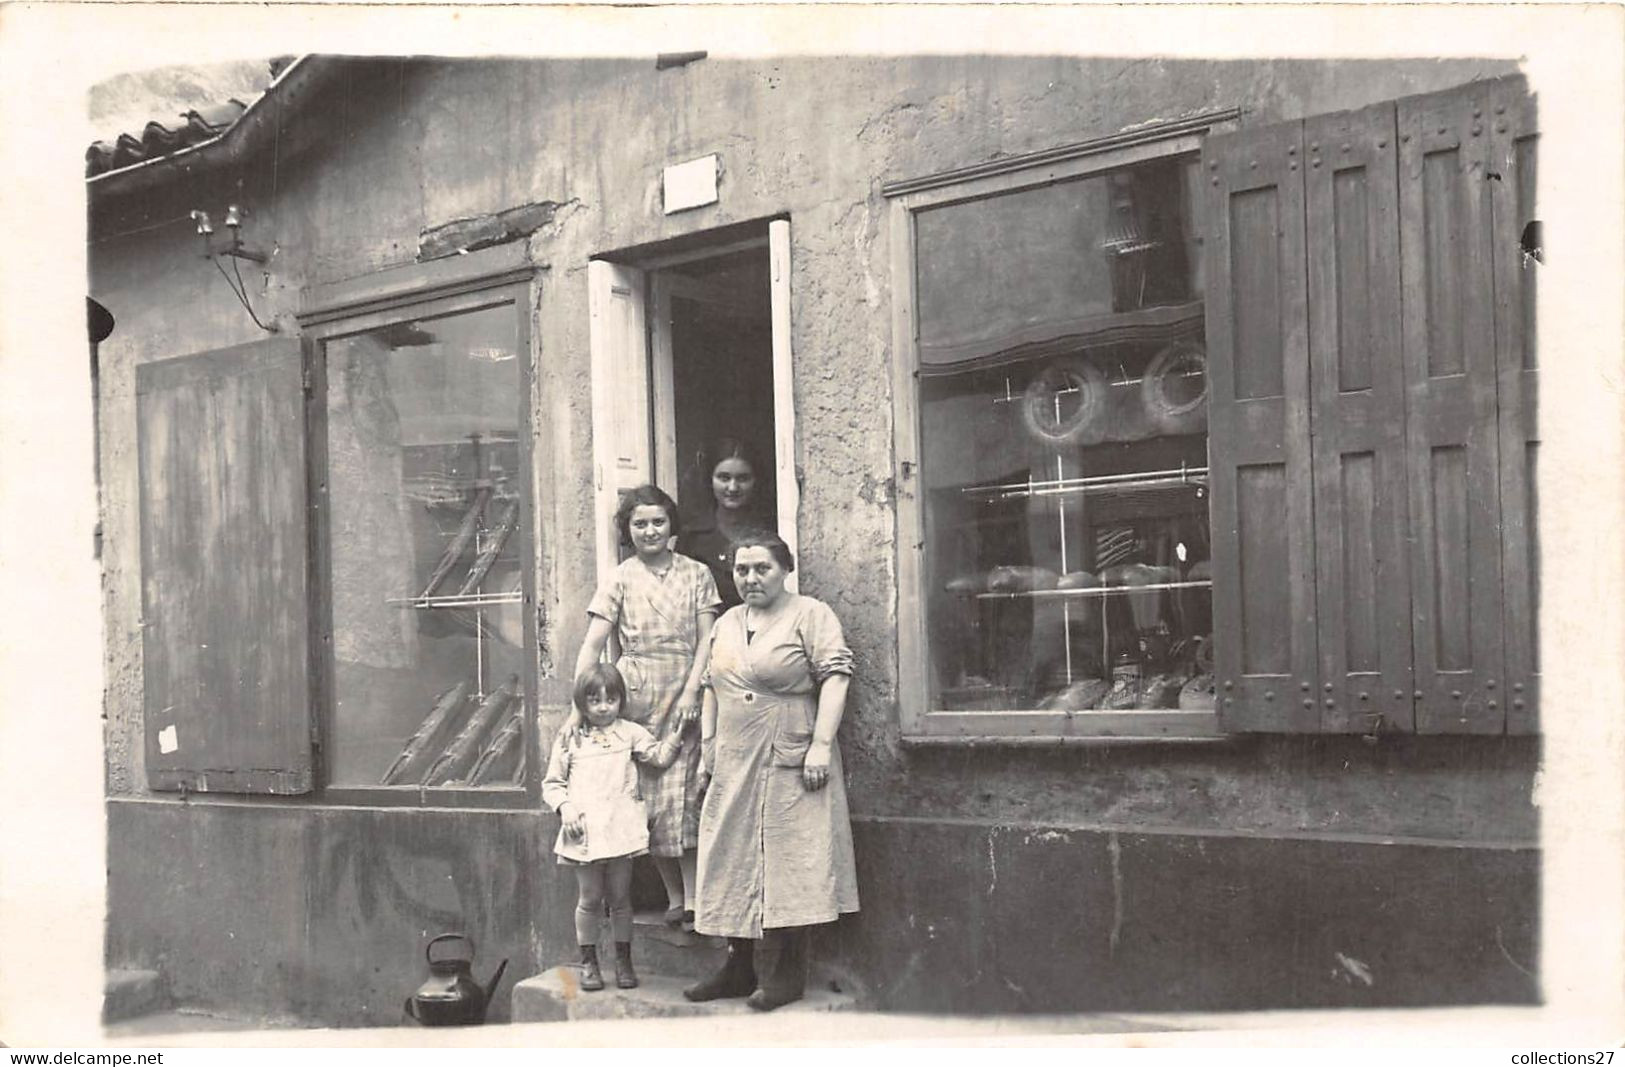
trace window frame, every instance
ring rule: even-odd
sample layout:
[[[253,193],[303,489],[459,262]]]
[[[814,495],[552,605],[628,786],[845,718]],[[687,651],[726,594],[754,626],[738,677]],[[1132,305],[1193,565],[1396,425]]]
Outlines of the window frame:
[[[309,536],[310,690],[314,711],[316,788],[309,798],[326,803],[388,807],[422,807],[507,810],[533,808],[540,803],[542,769],[538,720],[536,503],[533,446],[533,317],[541,268],[530,262],[523,245],[507,245],[442,260],[387,269],[356,279],[310,287],[303,294],[298,318],[304,341]],[[398,785],[331,785],[325,738],[333,736],[336,721],[335,670],[332,647],[333,607],[327,477],[326,344],[398,322],[509,306],[516,317],[516,343],[520,353],[518,475],[524,510],[517,549],[521,560],[524,667],[522,672],[524,781],[517,785],[466,787]]]
[[[894,455],[897,513],[898,706],[903,742],[921,744],[1051,744],[1153,740],[1213,741],[1232,737],[1219,729],[1217,711],[1141,710],[1076,712],[1018,709],[995,711],[934,710],[928,706],[930,650],[925,613],[924,510],[919,491],[921,444],[918,333],[916,310],[916,214],[923,211],[1082,178],[1152,160],[1199,155],[1206,134],[1234,128],[1241,111],[1231,108],[1137,128],[1132,131],[881,186],[888,200],[892,293]]]

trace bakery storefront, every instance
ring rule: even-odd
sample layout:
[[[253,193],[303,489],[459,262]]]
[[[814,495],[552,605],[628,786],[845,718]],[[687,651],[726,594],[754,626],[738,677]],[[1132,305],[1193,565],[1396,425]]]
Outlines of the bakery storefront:
[[[175,1004],[257,1009],[326,1025],[396,1024],[430,936],[459,929],[521,980],[572,955],[574,886],[547,853],[559,827],[538,793],[595,584],[618,559],[609,518],[620,490],[653,479],[703,522],[711,441],[734,436],[762,458],[762,502],[799,557],[795,580],[839,615],[857,663],[842,735],[862,906],[813,941],[816,979],[879,1011],[1018,1012],[1385,1006],[1537,1001],[1539,672],[1535,643],[1535,107],[1510,61],[1277,62],[984,56],[736,60],[693,56],[483,61],[309,56],[278,65],[263,97],[220,118],[183,151],[151,138],[91,150],[91,294],[118,322],[98,347],[107,690],[109,969],[158,974]],[[491,1018],[510,1018],[506,980]]]

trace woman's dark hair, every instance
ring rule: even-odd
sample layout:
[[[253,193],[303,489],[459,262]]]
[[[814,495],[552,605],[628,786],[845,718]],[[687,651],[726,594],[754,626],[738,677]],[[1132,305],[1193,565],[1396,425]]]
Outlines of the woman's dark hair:
[[[760,547],[767,548],[774,559],[787,573],[795,571],[795,559],[786,542],[775,532],[765,529],[755,528],[742,531],[731,539],[727,556],[729,569],[732,570],[739,550],[746,547]]]
[[[576,708],[585,714],[587,700],[591,695],[601,694],[613,697],[625,706],[626,688],[623,676],[615,665],[600,661],[593,664],[575,682],[572,700]]]
[[[742,440],[731,437],[721,437],[714,442],[707,451],[705,473],[708,480],[713,475],[718,465],[728,459],[741,459],[749,465],[754,476],[759,480],[764,478],[764,471],[755,454]]]
[[[680,522],[676,503],[668,494],[652,484],[645,484],[628,491],[622,497],[616,512],[614,521],[623,545],[632,545],[629,526],[633,510],[640,506],[658,506],[665,511],[670,527],[670,535],[677,535],[680,531]]]

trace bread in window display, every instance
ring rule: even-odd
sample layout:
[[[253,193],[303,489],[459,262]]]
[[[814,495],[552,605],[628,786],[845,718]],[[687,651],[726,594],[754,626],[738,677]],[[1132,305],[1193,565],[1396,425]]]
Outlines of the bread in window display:
[[[977,595],[987,590],[987,574],[967,574],[954,577],[945,583],[944,590],[956,596],[965,597]]]
[[[1145,680],[1140,690],[1139,698],[1135,706],[1140,709],[1165,709],[1177,707],[1183,687],[1190,678],[1187,674],[1176,672],[1154,674]]]
[[[1026,429],[1034,439],[1055,448],[1096,444],[1106,440],[1109,429],[1106,416],[1109,388],[1105,374],[1090,360],[1077,356],[1066,356],[1052,360],[1039,369],[1026,386],[1021,405],[1021,415]]]
[[[1097,588],[1102,584],[1100,578],[1088,571],[1073,571],[1061,576],[1056,583],[1056,588],[1062,590],[1071,590]]]
[[[1137,675],[1121,674],[1113,680],[1108,690],[1101,698],[1098,705],[1101,710],[1130,710],[1138,707],[1141,697],[1142,685],[1141,680]]]
[[[1189,581],[1211,580],[1212,575],[1211,560],[1201,560],[1192,564],[1184,578]]]
[[[1008,565],[993,568],[987,575],[987,589],[991,592],[1021,592],[1055,589],[1059,578],[1055,571],[1041,567]]]
[[[1207,383],[1205,350],[1201,344],[1187,339],[1169,344],[1153,358],[1142,375],[1140,397],[1142,406],[1151,424],[1162,434],[1186,434],[1202,432],[1207,426]]]
[[[1214,710],[1216,706],[1215,677],[1211,672],[1196,675],[1183,685],[1178,694],[1177,707],[1181,710]]]
[[[1043,710],[1064,711],[1089,711],[1099,709],[1102,700],[1111,688],[1111,684],[1100,678],[1090,678],[1073,682],[1044,700],[1039,707]]]

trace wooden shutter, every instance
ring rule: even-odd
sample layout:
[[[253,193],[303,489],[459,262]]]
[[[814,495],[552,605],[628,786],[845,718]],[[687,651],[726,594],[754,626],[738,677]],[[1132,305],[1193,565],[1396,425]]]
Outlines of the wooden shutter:
[[[1204,147],[1202,170],[1207,218],[1210,445],[1217,693],[1220,724],[1229,731],[1318,729],[1311,465],[1309,430],[1309,378],[1301,124],[1289,124],[1211,138]]]
[[[1535,220],[1537,113],[1523,78],[1508,78],[1490,85],[1489,113],[1482,116],[1491,147],[1489,179],[1498,384],[1500,485],[1505,663],[1501,698],[1489,689],[1485,704],[1493,711],[1492,701],[1504,704],[1506,731],[1516,735],[1536,732],[1540,685],[1538,637],[1539,571],[1537,533],[1536,460],[1538,447],[1535,306],[1537,261],[1523,254],[1524,229]]]
[[[312,789],[311,705],[308,683],[306,470],[302,359],[298,341],[278,339],[138,367],[137,380],[143,611],[144,714],[148,779],[152,789],[291,794]]]
[[[1412,532],[1413,636],[1417,732],[1500,732],[1505,721],[1497,688],[1502,680],[1501,470],[1498,444],[1497,379],[1490,218],[1490,88],[1482,83],[1457,90],[1398,101],[1400,229],[1405,290],[1402,313],[1407,399],[1407,461]]]
[[[1399,331],[1400,293],[1395,105],[1391,102],[1361,111],[1317,117],[1305,122],[1307,233],[1317,589],[1320,728],[1329,733],[1413,728],[1411,669],[1410,592],[1406,524],[1404,377]]]

